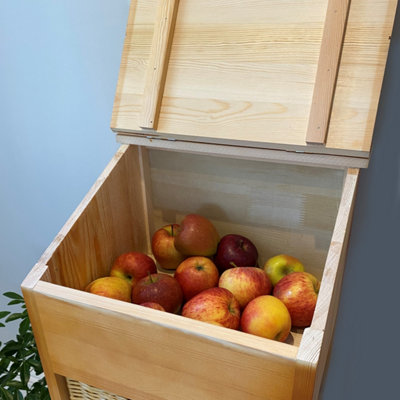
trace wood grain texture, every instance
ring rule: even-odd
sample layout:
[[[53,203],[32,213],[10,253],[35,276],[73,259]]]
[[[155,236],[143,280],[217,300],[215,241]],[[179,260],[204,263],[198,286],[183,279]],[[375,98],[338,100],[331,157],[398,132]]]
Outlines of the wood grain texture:
[[[141,128],[156,129],[157,125],[159,111],[163,94],[165,79],[167,74],[169,54],[172,41],[179,0],[159,0],[157,10],[151,49],[150,56],[148,63],[146,74],[142,108],[141,112],[139,125]]]
[[[182,153],[169,151],[149,150],[150,167],[153,198],[153,215],[155,228],[174,222],[179,223],[185,214],[193,212],[205,215],[213,221],[221,235],[235,232],[248,237],[255,243],[259,251],[259,262],[262,266],[269,257],[282,253],[296,254],[305,264],[309,270],[321,277],[334,226],[341,194],[344,171],[338,170],[289,165]]]
[[[319,387],[315,386],[315,380],[319,359],[323,344],[324,330],[317,330],[310,328],[305,328],[301,344],[297,357],[297,361],[295,375],[295,379],[292,398],[294,400],[309,400],[313,398],[314,391],[318,392]]]
[[[195,143],[188,140],[160,140],[159,138],[149,135],[145,137],[141,135],[125,134],[118,133],[117,136],[117,141],[122,144],[129,144],[158,149],[177,151],[193,154],[202,154],[240,159],[246,159],[298,165],[339,169],[351,167],[356,168],[366,168],[369,160],[365,157],[359,157],[343,156],[325,153],[326,154],[308,153],[301,151],[295,147],[285,150],[257,148],[253,147],[230,146],[213,143]]]
[[[319,391],[323,377],[331,345],[339,305],[342,280],[345,268],[348,243],[351,231],[351,225],[356,195],[359,173],[359,169],[349,169],[345,180],[341,203],[332,239],[331,247],[327,258],[320,290],[324,293],[318,300],[312,325],[313,329],[324,329],[324,334],[315,382],[315,388],[313,396],[313,400],[317,400],[319,395]]]
[[[238,399],[265,399],[266,393],[271,400],[279,399],[286,400],[290,395],[293,381],[296,347],[264,339],[163,312],[149,312],[142,307],[110,299],[104,300],[97,296],[41,282],[36,286],[36,295],[44,327],[50,358],[56,372],[123,396],[135,399]]]
[[[69,394],[66,382],[64,377],[60,376],[55,373],[51,362],[46,339],[44,334],[42,322],[40,318],[41,311],[38,307],[35,300],[34,289],[40,278],[46,275],[47,270],[47,266],[38,263],[24,280],[21,286],[22,291],[32,328],[34,335],[37,348],[41,358],[41,362],[45,376],[49,392],[52,400],[65,400],[69,398]]]
[[[324,144],[326,140],[333,101],[335,88],[346,25],[349,8],[350,4],[350,0],[329,0],[321,45],[312,101],[306,136],[306,142],[311,143]]]
[[[72,287],[81,289],[94,279],[108,274],[112,263],[116,257],[124,252],[133,250],[147,252],[150,247],[150,234],[145,216],[145,196],[142,183],[143,177],[137,147],[122,146],[88,193],[39,261],[48,265],[53,282]]]
[[[294,399],[318,399],[320,388],[331,343],[339,302],[341,285],[344,269],[353,210],[359,170],[355,169],[348,169],[345,179],[342,196],[329,251],[327,257],[317,303],[311,328],[304,331],[297,358],[298,362],[296,369],[294,392]],[[296,397],[296,393],[302,393],[305,397]]]
[[[197,142],[286,149],[296,145],[310,153],[319,153],[318,146],[309,146],[305,141],[327,8],[328,0],[306,1],[299,2],[291,0],[266,2],[261,0],[255,0],[243,7],[243,3],[231,0],[202,1],[187,0],[180,4],[157,131],[160,137]],[[352,0],[350,9],[325,149],[368,157],[377,107],[397,0]],[[155,8],[155,0],[136,0],[128,28],[119,84],[113,114],[112,128],[117,132],[146,133],[138,125],[144,89],[144,79],[150,54]]]

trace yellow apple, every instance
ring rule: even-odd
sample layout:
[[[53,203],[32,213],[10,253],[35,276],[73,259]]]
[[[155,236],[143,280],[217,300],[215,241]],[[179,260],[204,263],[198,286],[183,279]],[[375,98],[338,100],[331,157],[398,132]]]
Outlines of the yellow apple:
[[[124,301],[129,302],[131,301],[131,295],[132,287],[130,283],[126,280],[122,278],[116,277],[103,277],[95,280],[90,283],[86,286],[85,291],[102,296]]]
[[[282,342],[284,342],[290,333],[291,325],[291,318],[288,310],[284,303],[276,297],[269,295],[263,295],[256,298],[249,302],[242,313],[241,320],[241,328],[243,332],[249,333],[258,336]]]
[[[270,258],[267,260],[264,266],[264,270],[269,277],[273,286],[274,286],[285,276],[293,272],[303,272],[304,268],[303,264],[296,258],[289,255],[284,254],[280,254]]]

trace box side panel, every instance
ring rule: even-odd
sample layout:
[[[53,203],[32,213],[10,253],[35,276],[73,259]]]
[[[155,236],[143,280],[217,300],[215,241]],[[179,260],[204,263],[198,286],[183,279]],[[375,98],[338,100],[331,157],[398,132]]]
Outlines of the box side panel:
[[[339,302],[341,285],[344,269],[350,230],[359,172],[357,169],[349,169],[345,178],[342,197],[329,251],[327,258],[313,320],[310,328],[305,330],[299,348],[297,356],[297,363],[293,399],[305,399],[312,398],[317,400],[331,343]]]
[[[259,400],[267,398],[273,400],[287,400],[291,395],[294,373],[296,349],[292,346],[280,344],[285,351],[282,355],[268,352],[270,341],[263,339],[266,344],[265,350],[231,343],[229,339],[230,330],[203,323],[198,323],[218,330],[219,339],[204,335],[195,335],[191,330],[179,329],[167,324],[163,324],[123,313],[111,312],[105,307],[96,307],[77,301],[69,301],[38,293],[37,302],[43,324],[44,339],[47,345],[49,360],[56,373],[81,381],[112,393],[134,399],[159,400],[202,399]],[[147,310],[147,315],[152,312],[156,322],[159,314],[168,319],[167,314],[154,310]],[[187,323],[187,319],[177,316],[172,316]],[[221,332],[227,335],[227,340],[222,339]],[[96,296],[85,293],[86,298]],[[245,335],[241,332],[231,331],[235,334]],[[130,307],[141,307],[127,304]]]
[[[249,237],[255,244],[259,252],[259,264],[263,265],[269,257],[284,253],[292,254],[304,262],[308,270],[321,278],[341,196],[344,170],[338,170],[279,164],[164,151],[150,150],[149,152],[155,226],[161,226],[167,223],[175,222],[179,223],[184,214],[195,212],[206,216],[214,222],[221,236],[230,233],[237,233]]]
[[[142,149],[134,146],[123,146],[103,173],[56,238],[46,255],[52,282],[66,286],[81,289],[85,287],[91,280],[109,274],[109,270],[114,259],[125,251],[142,251],[147,252],[149,248],[149,232],[147,216],[148,215],[142,158],[143,154]]]

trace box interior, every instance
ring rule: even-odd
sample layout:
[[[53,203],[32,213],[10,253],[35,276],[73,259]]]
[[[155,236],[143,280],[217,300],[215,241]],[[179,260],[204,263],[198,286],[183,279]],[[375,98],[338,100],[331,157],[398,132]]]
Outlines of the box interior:
[[[306,269],[321,279],[340,202],[345,170],[321,168],[190,154],[160,150],[151,150],[133,145],[124,147],[106,169],[60,234],[59,241],[47,262],[50,282],[82,291],[91,280],[108,275],[113,260],[120,254],[127,251],[141,251],[149,253],[151,237],[154,231],[165,224],[175,222],[179,223],[186,213],[199,213],[213,220],[221,236],[230,233],[237,233],[249,237],[259,250],[259,264],[263,265],[269,257],[283,253],[292,254],[304,263]],[[292,338],[291,343],[297,345],[302,336],[299,330],[300,338]]]

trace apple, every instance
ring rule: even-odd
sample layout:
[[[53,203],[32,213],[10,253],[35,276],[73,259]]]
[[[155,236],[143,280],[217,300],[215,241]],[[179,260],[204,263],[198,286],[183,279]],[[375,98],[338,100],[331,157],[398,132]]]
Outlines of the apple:
[[[133,286],[142,278],[147,276],[149,274],[156,273],[157,269],[156,265],[153,259],[147,255],[143,253],[139,252],[129,252],[122,254],[116,258],[111,268],[110,272],[110,276],[122,278],[129,282]]]
[[[313,316],[317,300],[320,284],[319,280],[312,274],[305,272],[294,272],[282,278],[273,289],[273,295],[281,300],[287,307],[291,316],[292,325],[298,327],[310,327]]]
[[[288,274],[295,272],[303,272],[304,268],[303,264],[296,258],[289,255],[284,254],[280,254],[270,258],[267,260],[264,266],[264,270],[269,277],[274,287],[279,281],[281,279]]]
[[[221,273],[226,270],[235,266],[250,266],[254,267],[258,265],[258,252],[254,244],[246,237],[236,234],[229,234],[224,236],[223,236],[218,245],[217,251],[214,260]]]
[[[258,296],[271,294],[272,289],[272,285],[268,276],[263,270],[257,267],[249,267],[246,266],[242,267],[237,267],[228,269],[223,272],[219,279],[218,286],[225,288],[232,292],[235,297],[238,301],[242,309],[252,300]]]
[[[291,325],[291,320],[289,312],[284,303],[276,297],[269,295],[262,295],[250,301],[243,311],[240,322],[242,331],[248,333],[258,336],[282,342],[284,342],[290,333]]]
[[[213,256],[216,252],[219,240],[219,235],[215,227],[209,219],[197,214],[187,214],[180,224],[177,235],[175,238],[175,248],[181,253],[187,256]]]
[[[167,274],[161,273],[156,273],[154,274],[150,274],[146,277],[140,279],[132,289],[132,302],[136,304],[141,304],[147,302],[154,302],[159,304],[168,312],[175,313],[179,313],[183,300],[183,295],[182,290],[177,280],[173,277]]]
[[[210,258],[199,256],[192,256],[183,261],[176,270],[174,274],[175,279],[179,282],[183,292],[184,300],[187,301],[202,291],[214,287],[218,286],[219,274],[218,269]]]
[[[140,305],[148,308],[156,309],[161,311],[165,311],[165,309],[159,304],[155,302],[145,302],[140,304]]]
[[[224,288],[215,287],[203,291],[192,298],[185,304],[182,310],[182,316],[222,326],[233,329],[238,329],[240,321],[240,306],[238,302],[231,292]]]
[[[132,289],[130,283],[124,279],[117,277],[103,277],[95,280],[88,284],[85,289],[88,292],[102,296],[124,301],[131,302],[131,291]]]
[[[153,234],[151,243],[152,251],[154,257],[158,263],[162,268],[170,270],[172,269],[176,269],[181,262],[185,259],[185,256],[178,251],[175,246],[174,242],[179,228],[179,224],[171,224],[163,227],[159,229]]]

